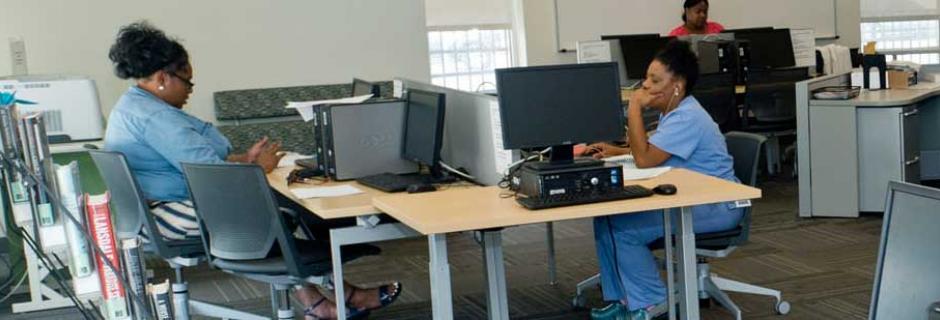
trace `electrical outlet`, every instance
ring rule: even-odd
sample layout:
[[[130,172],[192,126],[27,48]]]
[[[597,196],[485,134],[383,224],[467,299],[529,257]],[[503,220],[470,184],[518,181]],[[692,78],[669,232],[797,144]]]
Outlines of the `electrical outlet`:
[[[27,60],[25,44],[24,40],[20,37],[10,37],[9,40],[12,68],[12,75],[24,75],[28,74],[27,64]]]

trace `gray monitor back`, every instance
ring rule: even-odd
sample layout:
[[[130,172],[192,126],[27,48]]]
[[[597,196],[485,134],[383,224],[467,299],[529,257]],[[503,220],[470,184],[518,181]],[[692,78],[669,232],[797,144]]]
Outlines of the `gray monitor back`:
[[[869,319],[927,319],[928,308],[931,304],[940,300],[940,250],[936,249],[940,240],[940,190],[913,184],[892,181],[889,185],[881,241],[869,315]]]
[[[417,164],[401,158],[405,110],[405,101],[397,101],[330,106],[332,148],[336,180],[354,179],[370,175],[385,173],[412,173],[418,170]]]
[[[402,78],[395,78],[396,93],[411,88],[446,94],[446,103],[444,137],[441,155],[442,161],[455,168],[463,167],[480,182],[487,185],[495,185],[501,180],[506,168],[510,163],[519,159],[518,151],[502,149],[500,118],[497,98],[489,95],[467,92]]]

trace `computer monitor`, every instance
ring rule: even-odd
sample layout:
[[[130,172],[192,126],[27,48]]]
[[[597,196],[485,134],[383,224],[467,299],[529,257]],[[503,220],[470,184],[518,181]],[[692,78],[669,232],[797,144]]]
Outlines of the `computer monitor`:
[[[761,30],[742,32],[735,32],[735,38],[738,40],[744,40],[749,42],[749,55],[748,68],[782,68],[795,66],[795,58],[789,29],[774,29],[770,30],[762,29]]]
[[[671,40],[675,37],[651,37],[648,35],[639,35],[635,36],[621,36],[619,39],[626,67],[627,79],[644,79],[649,65],[652,61],[656,53],[664,47]]]
[[[404,142],[402,154],[403,159],[410,160],[428,166],[431,170],[431,175],[440,176],[440,154],[442,145],[445,111],[445,94],[438,93],[415,89],[408,89],[407,96]]]
[[[579,143],[620,140],[624,137],[624,111],[621,101],[616,62],[509,68],[496,70],[499,106],[502,129],[503,148],[510,149],[552,147],[551,162],[558,165],[573,164],[572,145]]]
[[[721,32],[722,33],[727,33],[740,34],[747,33],[762,32],[766,32],[774,30],[774,28],[769,26],[764,27],[743,28],[731,29],[726,29]]]
[[[379,96],[379,86],[370,82],[356,78],[354,78],[352,85],[352,96],[359,96],[364,95],[371,94],[375,97]]]

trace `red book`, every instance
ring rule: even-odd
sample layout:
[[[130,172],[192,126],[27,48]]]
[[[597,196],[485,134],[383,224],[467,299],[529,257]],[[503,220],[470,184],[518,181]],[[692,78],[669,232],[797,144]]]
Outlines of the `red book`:
[[[86,194],[86,202],[88,218],[88,223],[95,247],[99,247],[103,255],[95,253],[103,300],[104,310],[108,319],[125,319],[129,317],[128,309],[123,284],[115,271],[120,271],[121,266],[120,257],[120,250],[117,248],[111,219],[109,204],[110,195],[107,193],[93,196]],[[104,259],[108,259],[115,268],[114,271],[107,265]]]

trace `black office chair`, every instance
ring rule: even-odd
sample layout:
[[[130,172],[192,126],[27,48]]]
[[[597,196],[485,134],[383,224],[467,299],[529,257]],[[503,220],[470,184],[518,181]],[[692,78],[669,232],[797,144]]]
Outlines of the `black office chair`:
[[[735,130],[740,123],[739,111],[735,99],[735,79],[733,73],[713,73],[711,74],[703,74],[699,77],[692,94],[709,114],[719,127],[722,133]]]
[[[293,237],[293,228],[279,210],[264,173],[259,166],[248,164],[198,164],[184,163],[183,168],[194,204],[202,238],[210,264],[226,272],[249,279],[270,284],[272,289],[272,306],[278,319],[294,319],[287,292],[293,285],[314,284],[330,287],[332,266],[329,246],[326,242],[298,240]],[[350,245],[342,247],[342,257],[345,262],[367,255],[378,254],[378,248],[370,245]],[[295,223],[304,223],[298,219]]]
[[[768,138],[766,149],[766,157],[768,164],[768,172],[772,174],[780,171],[780,155],[779,136],[795,135],[796,127],[796,110],[795,83],[809,78],[808,67],[795,67],[791,68],[771,69],[760,69],[752,68],[747,71],[746,91],[744,95],[744,106],[741,119],[740,131],[762,134]]]
[[[138,237],[143,229],[147,233],[149,242],[143,246],[143,251],[155,254],[165,260],[174,270],[176,279],[172,286],[176,319],[189,319],[190,313],[198,315],[228,319],[268,319],[268,318],[188,298],[188,286],[183,277],[182,268],[195,266],[205,258],[203,245],[199,239],[173,240],[162,237],[137,183],[130,170],[123,154],[115,152],[88,150],[98,169],[111,195],[110,206],[114,213],[117,239],[130,239]]]
[[[748,240],[751,220],[751,207],[747,207],[737,227],[730,230],[717,232],[696,234],[696,253],[699,257],[699,262],[697,266],[699,293],[701,299],[713,298],[734,314],[737,320],[741,320],[741,311],[723,291],[730,291],[771,296],[776,298],[775,309],[780,314],[788,314],[790,307],[789,302],[783,301],[780,291],[722,278],[711,273],[707,258],[723,258],[727,256]],[[751,186],[755,186],[758,173],[758,163],[761,150],[767,138],[760,135],[742,132],[729,132],[725,134],[728,151],[734,159],[734,170],[736,175],[741,182]],[[599,275],[595,275],[578,284],[576,288],[576,295],[571,303],[576,308],[584,307],[586,302],[583,293],[585,289],[599,284]],[[664,239],[660,238],[649,245],[651,250],[664,249]]]

